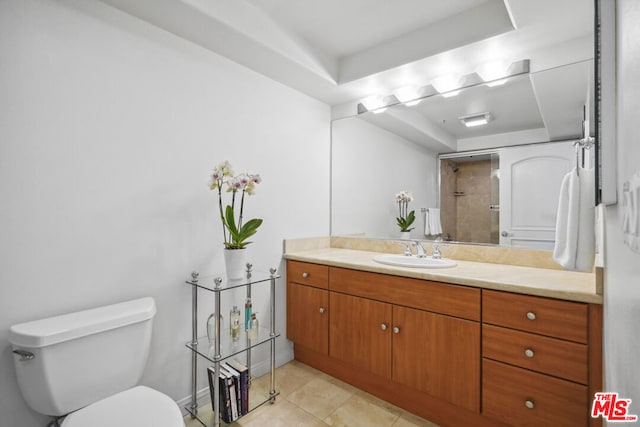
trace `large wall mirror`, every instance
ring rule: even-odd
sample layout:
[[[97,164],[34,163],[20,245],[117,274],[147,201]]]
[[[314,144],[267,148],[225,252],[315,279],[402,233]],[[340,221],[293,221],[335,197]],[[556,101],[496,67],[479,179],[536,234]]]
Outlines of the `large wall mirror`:
[[[391,239],[402,238],[395,220],[399,210],[394,196],[402,190],[411,192],[413,198],[409,207],[417,214],[410,239],[441,240],[547,249],[553,249],[556,208],[562,178],[577,165],[587,168],[594,166],[594,150],[577,149],[574,142],[595,135],[593,36],[593,2],[583,2],[591,11],[582,11],[582,16],[591,16],[590,56],[562,55],[563,49],[555,51],[556,58],[545,67],[533,61],[525,63],[525,70],[495,86],[481,82],[467,85],[454,97],[431,92],[415,106],[396,102],[384,111],[370,111],[334,120],[332,124],[332,179],[331,234]],[[487,113],[487,124],[469,127],[463,119]],[[429,214],[439,214],[441,233],[430,233]]]

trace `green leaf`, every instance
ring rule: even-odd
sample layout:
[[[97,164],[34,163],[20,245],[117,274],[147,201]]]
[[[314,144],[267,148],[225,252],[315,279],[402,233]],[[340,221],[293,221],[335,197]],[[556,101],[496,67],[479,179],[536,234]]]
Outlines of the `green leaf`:
[[[248,221],[238,230],[235,220],[233,207],[229,205],[226,208],[225,213],[224,224],[229,232],[229,241],[224,242],[226,248],[236,249],[243,248],[250,243],[246,241],[247,239],[255,234],[263,221],[262,219],[252,219]]]
[[[415,211],[410,211],[406,218],[400,217],[396,217],[397,224],[401,230],[402,231],[410,231],[414,229],[415,228],[409,228],[415,220]]]
[[[225,213],[225,224],[230,232],[231,236],[238,233],[237,228],[235,224],[234,213],[233,208],[229,205],[227,205]]]

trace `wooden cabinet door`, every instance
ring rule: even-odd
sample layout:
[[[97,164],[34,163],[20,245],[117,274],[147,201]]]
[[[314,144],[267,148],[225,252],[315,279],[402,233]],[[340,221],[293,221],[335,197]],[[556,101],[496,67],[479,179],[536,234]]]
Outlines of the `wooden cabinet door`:
[[[331,292],[330,297],[331,314],[330,319],[330,337],[329,354],[333,357],[359,367],[377,375],[387,378],[391,378],[391,326],[392,306],[386,303],[339,293]]]
[[[328,291],[312,287],[289,282],[287,285],[287,338],[291,340],[296,344],[326,355],[328,354]]]
[[[393,380],[433,396],[479,413],[480,400],[480,323],[399,306],[393,306]]]

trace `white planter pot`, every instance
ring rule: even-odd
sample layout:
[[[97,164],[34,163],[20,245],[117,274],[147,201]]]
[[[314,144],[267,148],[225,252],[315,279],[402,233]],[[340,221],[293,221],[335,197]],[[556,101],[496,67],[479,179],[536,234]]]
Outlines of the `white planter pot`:
[[[225,249],[224,254],[226,271],[228,279],[234,280],[237,279],[243,279],[246,275],[246,249]]]
[[[410,237],[410,232],[408,231],[404,232],[400,232],[400,239],[408,240],[412,237]]]

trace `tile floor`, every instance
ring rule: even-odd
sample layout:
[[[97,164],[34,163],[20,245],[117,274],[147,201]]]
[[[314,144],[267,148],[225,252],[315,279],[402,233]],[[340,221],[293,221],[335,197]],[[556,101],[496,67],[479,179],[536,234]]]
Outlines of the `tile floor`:
[[[402,409],[381,400],[346,383],[299,362],[293,361],[282,366],[276,370],[276,389],[280,392],[273,405],[265,404],[229,426],[236,427],[256,427],[260,426],[279,427],[324,427],[328,426],[343,427],[438,427],[437,425],[409,413]],[[254,380],[252,387],[268,387],[268,375]],[[199,422],[187,416],[185,420],[186,427],[202,427]],[[211,411],[210,405],[200,409],[199,415],[206,415],[206,411]]]

